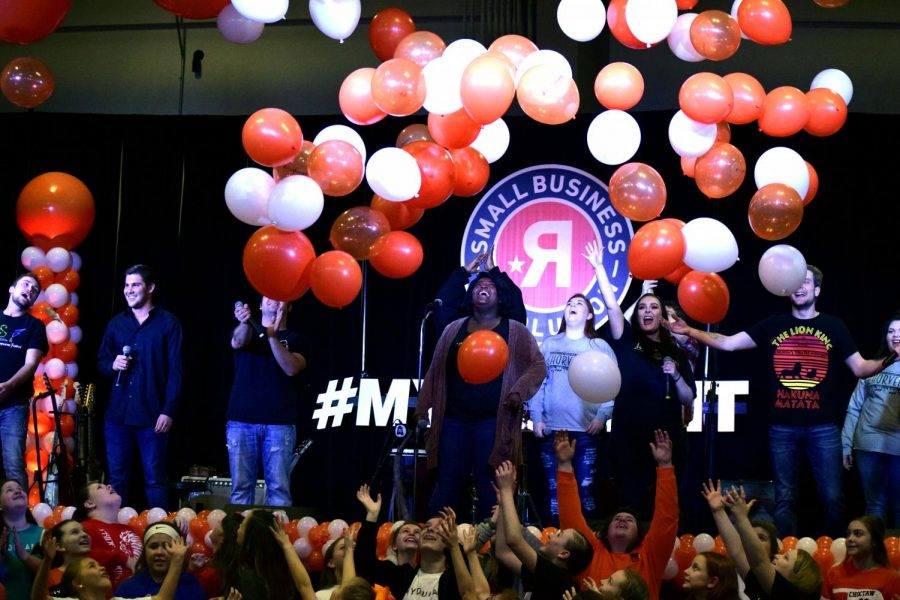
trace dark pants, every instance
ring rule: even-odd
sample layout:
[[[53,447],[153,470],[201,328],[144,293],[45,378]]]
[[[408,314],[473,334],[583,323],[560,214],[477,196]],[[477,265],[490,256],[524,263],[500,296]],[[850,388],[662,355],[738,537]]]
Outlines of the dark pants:
[[[165,483],[165,456],[168,435],[156,433],[153,426],[141,427],[113,424],[106,420],[105,427],[106,445],[109,473],[109,483],[123,497],[123,507],[134,501],[129,496],[128,484],[131,470],[132,456],[136,445],[139,451],[144,473],[147,501],[150,508],[158,507],[168,510],[168,495]]]
[[[491,486],[494,476],[488,462],[495,440],[496,419],[473,422],[465,422],[452,419],[444,419],[439,446],[439,465],[437,475],[437,482],[429,504],[428,518],[433,517],[446,506],[452,507],[456,512],[460,521],[468,520],[471,514],[472,501],[465,503],[461,498],[463,491],[469,490],[470,476],[474,474],[474,481],[477,498],[476,514],[471,522],[476,522],[490,516],[491,509],[496,503],[496,494]]]

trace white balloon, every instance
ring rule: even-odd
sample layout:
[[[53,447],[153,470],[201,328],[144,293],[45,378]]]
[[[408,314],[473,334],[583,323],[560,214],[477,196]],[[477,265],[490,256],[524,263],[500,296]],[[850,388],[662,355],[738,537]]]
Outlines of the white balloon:
[[[471,39],[463,38],[454,41],[447,45],[440,58],[446,58],[450,63],[455,65],[462,70],[476,58],[487,52],[487,48],[481,43]]]
[[[220,509],[213,509],[207,516],[207,522],[212,530],[214,527],[221,525],[222,520],[227,516],[226,512]]]
[[[77,508],[73,506],[68,506],[61,512],[61,517],[63,521],[72,519]]]
[[[615,398],[621,387],[621,374],[615,361],[606,354],[598,350],[590,350],[578,354],[570,363],[568,371],[568,380],[574,392],[584,401],[596,404],[606,402]]]
[[[79,301],[79,297],[77,292],[70,292],[69,297],[69,303],[73,305],[74,306],[78,306]]]
[[[76,380],[79,372],[78,364],[75,362],[66,363],[66,376]],[[70,339],[71,341],[71,334]]]
[[[45,519],[52,514],[53,509],[49,505],[42,502],[37,504],[31,509],[32,515],[34,517],[35,521],[39,527],[42,527]]]
[[[354,32],[359,22],[361,11],[360,0],[309,0],[309,11],[313,22],[322,33],[331,38],[342,42]]]
[[[421,186],[421,174],[416,160],[408,153],[398,148],[387,147],[376,151],[369,160],[366,167],[366,179],[371,189],[377,194],[387,200],[397,202],[409,200],[417,194]]]
[[[43,302],[47,302],[46,290],[41,290],[38,295],[35,301],[35,305],[36,304]]]
[[[167,511],[162,508],[158,507],[154,507],[149,510],[147,514],[147,521],[148,525],[155,523],[160,521],[168,515]]]
[[[335,519],[329,523],[328,530],[330,539],[334,540],[338,538],[343,535],[345,529],[349,527],[345,520],[339,519]]]
[[[46,325],[46,334],[48,342],[52,344],[62,344],[69,340],[69,330],[67,325],[59,321],[53,320]],[[65,371],[65,368],[63,364],[62,371],[63,375],[55,376],[51,376],[51,378],[55,379],[64,375]]]
[[[690,37],[690,27],[698,13],[684,13],[678,17],[674,26],[667,38],[667,42],[671,50],[675,56],[683,61],[690,62],[699,62],[705,60],[704,56],[697,52],[692,43]]]
[[[474,142],[470,146],[478,151],[484,156],[488,163],[492,163],[500,159],[508,149],[510,141],[510,132],[508,127],[502,118],[483,126],[479,134]]]
[[[739,26],[738,15],[738,11],[743,0],[734,0],[730,14],[730,15]],[[740,34],[742,39],[750,39],[744,34],[742,30]]]
[[[268,201],[268,216],[274,226],[283,231],[300,231],[314,224],[324,210],[324,198],[322,190],[314,180],[307,176],[301,175],[291,175],[279,181],[273,189]]]
[[[53,358],[45,362],[45,374],[51,379],[59,379],[65,376],[66,372],[65,364],[61,359]]]
[[[21,258],[21,262],[24,267],[29,270],[32,270],[37,267],[47,265],[46,256],[43,250],[34,246],[29,246],[22,251]]]
[[[771,183],[781,183],[793,188],[803,199],[809,191],[809,171],[805,161],[799,153],[787,147],[774,147],[764,152],[757,161],[754,168],[754,177],[757,188],[761,188]]]
[[[72,264],[71,269],[75,271],[79,271],[81,267],[82,263],[81,257],[78,253],[73,251],[70,254],[72,258]]]
[[[606,10],[601,0],[561,0],[557,9],[557,21],[564,34],[575,41],[585,42],[595,39],[602,31],[606,23]]]
[[[299,537],[293,544],[294,549],[300,558],[305,558],[309,556],[312,552],[313,548],[311,544],[306,537]]]
[[[636,120],[629,113],[619,110],[607,110],[596,116],[592,121],[587,132],[587,145],[592,155],[600,162],[607,165],[619,165],[631,159],[639,148],[641,140],[641,130]]]
[[[558,52],[551,50],[538,50],[527,55],[519,64],[515,76],[515,83],[517,87],[519,82],[526,72],[533,67],[540,65],[548,65],[554,67],[556,78],[567,80],[572,78],[572,69],[570,64],[566,58]]]
[[[675,559],[670,557],[668,561],[664,570],[663,577],[664,580],[670,580],[676,577],[680,570],[678,564]]]
[[[423,67],[422,72],[425,82],[426,94],[423,106],[428,112],[440,115],[450,114],[459,110],[463,107],[461,95],[461,84],[464,68],[443,55],[430,61]]]
[[[670,121],[668,132],[669,140],[672,147],[679,156],[688,158],[701,156],[707,152],[715,142],[717,134],[717,125],[701,123],[690,118],[683,111],[678,110]]]
[[[289,0],[232,0],[232,4],[238,13],[251,20],[263,23],[272,23],[280,20],[284,18],[287,12],[289,5]]]
[[[117,520],[119,524],[127,525],[130,519],[138,515],[137,511],[131,507],[124,507],[119,510],[117,516]]]
[[[715,546],[715,539],[709,533],[700,533],[695,536],[693,542],[693,548],[699,553],[711,551]]]
[[[830,548],[834,558],[834,565],[840,564],[846,557],[846,539],[842,537],[834,539]]]
[[[189,507],[183,507],[177,511],[176,515],[185,521],[189,522],[198,515],[195,511]]]
[[[71,341],[76,344],[80,343],[83,335],[81,327],[78,325],[74,325],[69,328],[70,338]]]
[[[649,46],[666,38],[672,30],[678,17],[678,8],[675,0],[629,0],[625,6],[625,20],[630,30],[636,38]]]
[[[784,297],[791,295],[804,281],[807,269],[806,260],[800,251],[790,245],[779,244],[765,251],[760,259],[758,270],[760,281],[767,290],[773,294]]]
[[[324,128],[317,134],[313,141],[314,146],[318,146],[326,141],[335,140],[345,141],[355,147],[361,156],[363,163],[365,163],[367,156],[366,147],[360,135],[353,129],[344,125],[332,125]]]
[[[685,239],[686,247],[684,263],[692,269],[698,271],[716,273],[729,268],[738,260],[738,248],[736,240],[732,232],[721,222],[711,218],[701,217],[688,222],[681,230]]]
[[[270,223],[267,213],[267,207],[268,199],[275,185],[275,180],[270,174],[258,168],[248,167],[239,170],[232,175],[226,184],[224,194],[226,204],[230,212],[241,221],[251,225],[262,226]]]
[[[248,18],[241,14],[232,4],[227,4],[220,12],[217,17],[217,28],[224,38],[231,42],[239,44],[248,44],[253,42],[260,38],[264,30],[265,24]]]
[[[803,550],[807,552],[812,555],[817,551],[818,547],[816,542],[814,538],[808,537],[802,537],[797,541],[796,548],[799,550]]]
[[[851,80],[847,74],[839,69],[830,68],[822,71],[815,76],[811,84],[810,89],[823,88],[829,89],[840,95],[848,106],[853,96],[853,85]]]
[[[72,261],[69,251],[61,247],[56,247],[49,250],[46,254],[46,263],[54,273],[60,273],[70,268]]]
[[[69,293],[67,288],[61,284],[57,283],[52,283],[45,289],[47,301],[53,308],[61,308],[69,302]]]

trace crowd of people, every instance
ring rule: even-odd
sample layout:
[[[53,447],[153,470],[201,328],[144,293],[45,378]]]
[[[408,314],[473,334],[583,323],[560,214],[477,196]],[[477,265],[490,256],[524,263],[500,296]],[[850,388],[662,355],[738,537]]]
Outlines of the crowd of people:
[[[594,242],[582,254],[595,271],[602,307],[577,292],[566,303],[558,333],[538,344],[527,328],[521,292],[485,253],[455,272],[440,291],[436,321],[439,337],[417,401],[416,418],[430,425],[426,441],[429,468],[436,474],[426,522],[396,522],[387,560],[375,554],[382,499],[363,485],[356,495],[366,515],[355,540],[350,530],[324,547],[325,570],[315,586],[279,518],[271,510],[250,510],[226,517],[209,536],[216,550],[207,565],[186,560],[186,523],[153,523],[141,535],[116,517],[127,496],[133,454],[140,455],[149,505],[167,507],[164,464],[167,437],[181,396],[181,329],[175,316],[154,304],[155,278],[147,265],[126,269],[124,295],[128,308],[109,322],[100,347],[97,368],[114,382],[105,424],[110,483],[89,483],[77,494],[75,515],[44,532],[29,517],[22,454],[30,378],[48,345],[39,321],[27,314],[40,286],[28,273],[15,280],[0,325],[0,405],[0,433],[6,479],[1,488],[0,577],[8,598],[151,598],[189,600],[208,598],[406,598],[567,598],[870,598],[900,596],[900,575],[887,564],[885,522],[900,526],[900,312],[887,319],[878,358],[863,359],[842,320],[816,310],[823,274],[810,264],[803,284],[790,296],[791,310],[731,336],[695,329],[647,284],[626,320],[604,269],[602,244]],[[762,348],[770,365],[769,438],[775,494],[775,523],[750,521],[753,502],[741,489],[709,481],[702,490],[725,548],[696,555],[675,587],[664,583],[679,526],[679,495],[700,491],[678,489],[687,462],[685,419],[695,400],[695,369],[701,345],[724,351]],[[289,506],[299,379],[307,369],[308,343],[286,324],[291,304],[262,297],[259,323],[246,303],[235,303],[232,342],[235,366],[226,433],[234,505],[251,505],[259,466],[266,483],[265,505]],[[847,537],[847,560],[825,570],[804,549],[779,549],[777,536],[795,533],[799,459],[808,459],[822,499],[824,534]],[[559,527],[551,536],[537,537],[524,524],[517,480],[523,457],[522,424],[531,418],[548,490],[546,512]],[[622,386],[615,400],[597,405],[583,401],[569,384],[568,368],[579,353],[599,350],[618,366]],[[509,347],[509,358],[500,376],[484,384],[465,381],[457,366],[458,348],[470,333],[487,330],[498,334]],[[860,467],[867,513],[847,523],[843,498],[842,468]],[[617,508],[597,527],[598,505],[593,484],[601,455],[610,467]],[[836,377],[842,362],[860,380],[844,412]],[[594,314],[604,309],[609,322],[598,330]],[[457,515],[471,515],[474,526],[459,526]]]

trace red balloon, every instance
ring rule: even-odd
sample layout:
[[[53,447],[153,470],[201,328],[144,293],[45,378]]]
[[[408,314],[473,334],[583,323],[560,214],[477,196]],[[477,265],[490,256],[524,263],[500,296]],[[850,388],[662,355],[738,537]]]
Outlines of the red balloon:
[[[301,146],[300,152],[295,158],[285,165],[274,167],[272,174],[276,183],[286,177],[293,175],[308,175],[308,166],[310,155],[316,146],[310,141],[304,140]]]
[[[175,15],[190,19],[196,19],[198,20],[215,18],[226,5],[230,4],[230,0],[154,0],[155,3],[167,11]]]
[[[191,564],[201,564],[212,557],[213,551],[211,548],[206,545],[202,538],[201,539],[193,542],[186,554]]]
[[[794,536],[790,535],[782,538],[782,543],[781,552],[786,552],[790,550],[795,549],[797,544],[799,540]]]
[[[243,269],[250,283],[261,295],[280,301],[292,301],[303,295],[309,287],[309,267],[315,258],[315,254],[312,244],[302,232],[284,232],[271,225],[258,229],[248,240],[243,253]]]
[[[730,142],[731,138],[731,128],[728,122],[724,121],[720,121],[716,123],[717,127],[717,132],[715,142],[722,142],[726,143]]]
[[[405,145],[402,149],[415,158],[421,175],[421,185],[418,195],[408,201],[411,206],[419,208],[433,208],[445,202],[453,192],[456,182],[456,172],[454,163],[449,151],[435,142],[417,141]]]
[[[766,93],[759,81],[750,75],[743,73],[737,72],[725,75],[724,79],[732,89],[734,101],[733,108],[726,118],[727,122],[734,124],[746,124],[756,120],[761,112]]]
[[[40,40],[47,36],[55,30],[66,16],[71,4],[71,0],[21,0],[0,2],[0,40],[10,43],[19,44],[29,44]]]
[[[515,84],[513,76],[515,69],[509,58],[499,52],[488,52],[476,58],[465,68],[460,86],[460,93],[464,109],[477,123],[490,124],[502,116],[510,106],[516,94]]]
[[[752,197],[748,210],[748,215],[751,228],[758,237],[770,241],[783,239],[795,231],[801,222],[803,214],[803,202],[796,190],[786,184],[772,183],[761,187]]]
[[[47,311],[48,308],[52,309],[48,302],[36,302],[29,310],[29,314],[42,321],[45,325],[54,319]],[[38,267],[35,269],[48,268],[46,267]]]
[[[788,86],[782,86],[771,91],[766,95],[758,122],[760,129],[765,133],[774,137],[786,137],[797,133],[807,124],[810,115],[809,102],[805,94],[796,87]]]
[[[315,147],[308,158],[308,174],[319,186],[322,190],[323,194],[334,197],[346,196],[356,190],[361,183],[364,175],[363,159],[359,151],[351,144],[345,141],[336,139],[326,141]]]
[[[468,197],[475,196],[485,188],[490,176],[490,165],[479,151],[471,147],[456,149],[451,149],[450,153],[455,167],[456,181],[453,191],[453,195],[461,197]]]
[[[376,556],[381,560],[385,559],[389,547],[392,530],[392,522],[384,522],[379,528],[376,537]]]
[[[672,557],[677,563],[681,571],[686,570],[691,564],[697,553],[691,543],[685,544],[682,539],[682,543],[673,552]]]
[[[696,165],[697,157],[681,157],[680,162],[683,173],[686,177],[695,178]]]
[[[490,382],[500,376],[506,367],[509,356],[509,348],[502,336],[491,330],[479,330],[469,334],[463,341],[459,348],[457,358],[457,365],[459,373],[463,380],[471,384],[482,384]]]
[[[421,244],[416,237],[404,231],[392,231],[379,238],[372,249],[372,254],[369,260],[373,268],[382,275],[391,278],[403,278],[413,274],[421,265],[423,258],[423,250]]]
[[[368,259],[376,241],[391,230],[389,221],[385,215],[372,207],[358,206],[345,211],[335,219],[330,232],[329,241],[334,249],[346,252],[355,259],[360,260]]]
[[[306,560],[306,564],[310,572],[316,573],[321,571],[324,567],[324,558],[321,549],[313,549],[312,551]]]
[[[729,289],[719,274],[691,271],[684,276],[678,286],[677,296],[680,306],[688,316],[697,321],[712,324],[721,321],[727,313],[730,301]]]
[[[419,221],[424,214],[425,209],[410,206],[408,202],[392,202],[384,199],[378,195],[374,195],[371,204],[371,208],[380,212],[387,218],[392,231],[404,230],[410,227]]]
[[[55,81],[52,71],[41,61],[31,57],[21,57],[12,60],[5,67],[0,75],[0,89],[5,97],[14,105],[25,108],[34,108],[44,103],[51,95],[55,86]]]
[[[648,44],[637,39],[628,27],[625,15],[625,7],[628,0],[611,0],[607,9],[607,23],[612,34],[617,40],[628,48],[637,49],[648,49]]]
[[[683,264],[668,274],[664,276],[665,280],[674,285],[678,285],[687,273],[691,272],[693,270],[686,265]]]
[[[841,96],[831,90],[824,88],[816,88],[806,93],[809,109],[809,117],[803,128],[809,134],[820,137],[832,135],[842,128],[846,121],[848,112],[846,104]]]
[[[724,78],[710,72],[702,72],[690,76],[682,85],[679,92],[679,104],[684,113],[693,120],[708,124],[717,123],[726,118],[732,110],[734,103],[733,91]]]
[[[618,212],[627,218],[638,221],[648,221],[658,216],[665,206],[667,193],[665,183],[657,171],[648,165],[634,162],[623,165],[616,170],[610,179],[608,187],[611,201]]]
[[[808,191],[806,195],[803,199],[804,206],[810,203],[814,198],[817,193],[819,186],[819,178],[817,173],[813,166],[807,161],[805,161],[808,169],[810,183]]]
[[[330,535],[328,529],[329,522],[324,522],[313,527],[308,533],[307,537],[311,545],[317,550],[321,550],[322,546],[330,539]]]
[[[303,141],[301,129],[295,118],[284,110],[273,108],[266,108],[255,112],[248,118],[243,127],[242,134],[242,143],[247,154],[256,162],[266,166],[275,167],[288,164],[300,153]]]
[[[148,525],[147,516],[146,514],[140,514],[136,515],[129,520],[128,525],[142,538],[145,530]]]
[[[463,148],[474,142],[481,130],[482,125],[473,120],[463,108],[458,111],[446,115],[428,114],[428,130],[435,142],[448,148]]]
[[[62,284],[70,293],[76,291],[80,284],[80,276],[78,272],[72,269],[67,270],[55,275],[54,282]]]
[[[351,303],[360,292],[362,284],[362,273],[359,265],[351,255],[343,251],[335,250],[324,253],[312,263],[310,278],[311,290],[318,300],[329,307],[341,308]]]
[[[63,343],[55,346],[53,350],[55,357],[60,359],[67,363],[75,361],[78,355],[77,345],[71,341],[67,341]]]
[[[377,57],[383,62],[393,58],[396,47],[403,38],[416,30],[416,26],[411,16],[405,11],[398,8],[387,8],[377,13],[371,20],[368,31],[369,43]]]
[[[812,558],[815,560],[819,567],[821,573],[827,573],[834,563],[834,556],[831,550],[827,547],[819,547],[813,554]]]
[[[82,242],[89,233],[94,221],[95,211],[94,200],[88,188],[77,177],[61,172],[47,172],[33,179],[25,186],[19,196],[17,204],[17,220],[19,228],[30,243],[46,251],[54,247],[63,247],[70,250]]]
[[[743,155],[738,148],[728,143],[715,143],[707,153],[698,158],[695,164],[695,180],[698,187],[703,194],[710,198],[723,198],[735,192],[743,182],[746,174],[746,162]]]
[[[52,271],[49,267],[43,265],[32,268],[32,273],[38,280],[43,291],[54,282],[54,275]],[[45,303],[37,303],[40,304],[47,304]]]
[[[699,13],[690,25],[690,37],[691,43],[696,51],[707,59],[719,61],[729,58],[735,54],[740,44],[741,39],[739,25],[729,14],[719,10],[709,10]]]
[[[635,233],[628,250],[628,265],[631,272],[636,278],[644,280],[653,279],[658,279],[665,276],[680,266],[684,258],[686,246],[684,238],[678,225],[664,220],[654,220],[645,224]]]
[[[385,118],[387,114],[376,105],[372,96],[372,80],[376,69],[369,67],[358,69],[350,73],[344,80],[339,91],[339,104],[342,114],[351,122],[358,125],[371,125]]]
[[[790,40],[792,25],[790,13],[786,5],[780,0],[742,0],[737,13],[737,19],[742,33],[754,42],[764,45],[777,45],[785,43]]]
[[[683,11],[692,9],[697,4],[699,0],[676,0],[676,4],[678,9]]]

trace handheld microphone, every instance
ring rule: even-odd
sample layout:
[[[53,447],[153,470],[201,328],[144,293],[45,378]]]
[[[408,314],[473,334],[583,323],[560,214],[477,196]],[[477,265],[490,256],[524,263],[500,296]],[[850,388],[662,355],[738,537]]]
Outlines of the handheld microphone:
[[[263,338],[266,334],[265,329],[256,321],[251,317],[247,320],[247,324],[256,332],[258,338]],[[244,303],[240,301],[236,301],[233,308],[238,309],[242,307]]]
[[[671,393],[670,389],[671,383],[671,377],[669,374],[665,374],[665,381],[666,385],[665,392],[665,400],[671,400]],[[668,356],[663,358],[663,364],[670,363],[675,363],[674,359]]]
[[[426,309],[430,310],[441,307],[443,304],[443,302],[441,298],[436,298],[430,302],[426,305]]]
[[[122,349],[122,354],[126,357],[130,357],[132,353],[132,348],[126,344]],[[123,371],[119,371],[116,379],[115,386],[118,387],[121,385],[121,376]]]

